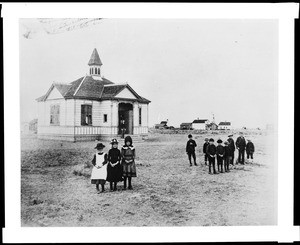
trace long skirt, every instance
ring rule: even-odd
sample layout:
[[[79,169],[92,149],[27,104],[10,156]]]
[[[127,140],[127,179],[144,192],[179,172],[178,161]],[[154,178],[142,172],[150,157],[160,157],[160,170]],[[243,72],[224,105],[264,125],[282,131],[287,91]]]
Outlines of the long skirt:
[[[124,161],[122,162],[123,170],[123,176],[126,177],[137,177],[136,171],[136,167],[134,159],[131,163],[127,163]]]
[[[121,164],[117,164],[116,166],[112,167],[109,162],[107,169],[107,176],[106,180],[110,182],[118,182],[123,181],[123,172]]]

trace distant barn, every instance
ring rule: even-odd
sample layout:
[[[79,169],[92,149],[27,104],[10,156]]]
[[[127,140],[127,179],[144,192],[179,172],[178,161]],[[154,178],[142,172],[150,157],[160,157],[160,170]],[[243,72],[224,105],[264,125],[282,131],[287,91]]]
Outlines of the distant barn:
[[[155,127],[155,129],[164,129],[168,128],[167,123],[169,122],[167,121],[161,121],[160,124],[156,124]]]
[[[207,124],[209,123],[208,119],[197,119],[193,121],[192,124],[192,128],[195,129],[202,130],[206,130],[207,128]]]
[[[216,123],[212,122],[208,124],[207,125],[207,129],[210,130],[217,130],[218,129],[218,125]]]
[[[192,128],[192,123],[181,123],[180,125],[180,129],[183,130],[191,130]]]
[[[218,126],[218,129],[223,130],[230,130],[231,128],[231,124],[232,123],[228,122],[224,121],[226,122],[220,122]]]

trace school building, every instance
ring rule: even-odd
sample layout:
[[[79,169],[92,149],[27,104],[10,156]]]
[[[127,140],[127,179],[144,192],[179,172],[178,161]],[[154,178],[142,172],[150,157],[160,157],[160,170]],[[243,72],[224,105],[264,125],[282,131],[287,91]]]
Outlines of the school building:
[[[126,135],[141,136],[148,134],[148,110],[150,101],[136,93],[132,87],[127,83],[121,84],[116,84],[100,75],[102,63],[96,49],[94,49],[88,63],[88,75],[83,76],[72,82],[67,84],[61,83],[53,83],[45,94],[37,99],[38,107],[38,125],[37,130],[38,138],[47,139],[55,139],[73,141],[82,141],[116,137],[121,134],[123,129]]]

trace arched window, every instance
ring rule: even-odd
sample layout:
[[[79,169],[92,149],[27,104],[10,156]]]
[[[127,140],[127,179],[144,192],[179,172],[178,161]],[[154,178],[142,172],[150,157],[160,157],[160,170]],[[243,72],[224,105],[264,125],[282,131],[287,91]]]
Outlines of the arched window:
[[[90,74],[92,74],[91,69],[90,67]]]
[[[98,68],[98,73],[100,76],[100,68]]]
[[[97,68],[95,68],[95,74],[97,74]]]

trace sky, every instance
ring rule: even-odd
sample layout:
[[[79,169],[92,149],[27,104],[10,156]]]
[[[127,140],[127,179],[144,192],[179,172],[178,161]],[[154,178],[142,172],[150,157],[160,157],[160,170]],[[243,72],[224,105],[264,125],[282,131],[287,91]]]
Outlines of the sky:
[[[242,20],[237,19],[231,20],[212,19],[208,20],[198,19],[103,19],[94,25],[70,31],[54,34],[39,33],[31,38],[24,38],[24,25],[30,27],[36,20],[20,19],[20,87],[21,121],[29,121],[37,116],[37,105],[36,98],[45,94],[53,82],[69,83],[87,74],[88,70],[88,62],[94,47],[97,49],[103,64],[101,74],[106,78],[116,83],[128,83],[137,93],[151,101],[149,108],[149,127],[167,118],[170,125],[177,127],[183,122],[191,122],[196,118],[212,120],[213,113],[217,124],[221,121],[230,121],[233,127],[265,128],[267,124],[275,124],[277,119],[278,53],[278,23],[274,20]]]

